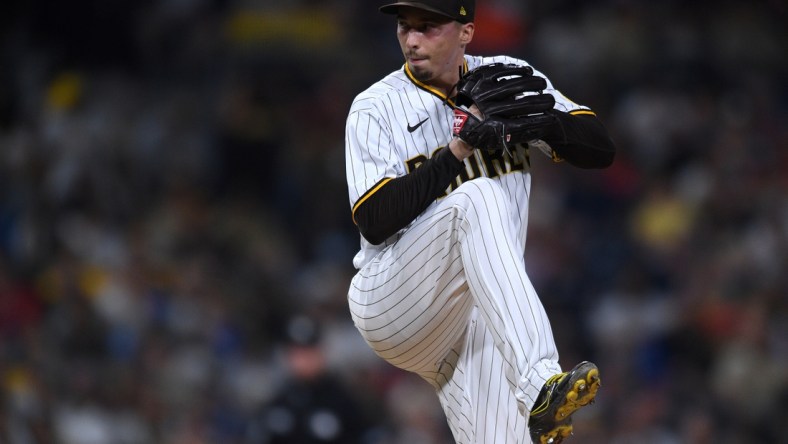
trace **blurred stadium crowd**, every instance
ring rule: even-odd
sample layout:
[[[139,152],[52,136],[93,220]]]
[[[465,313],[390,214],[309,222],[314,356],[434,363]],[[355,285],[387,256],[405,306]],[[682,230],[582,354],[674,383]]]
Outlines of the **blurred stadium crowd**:
[[[0,444],[255,443],[440,444],[452,441],[430,387],[373,356],[352,326],[344,301],[358,240],[347,202],[343,145],[344,119],[353,96],[402,63],[391,19],[377,12],[378,2],[337,0],[10,1],[0,5]],[[473,54],[506,53],[528,59],[572,99],[592,107],[611,130],[620,152],[613,167],[603,171],[580,171],[533,156],[534,192],[527,258],[529,272],[549,313],[565,368],[584,358],[596,361],[603,373],[603,387],[596,405],[577,414],[574,443],[723,443],[780,442],[788,416],[788,125],[788,7],[781,1],[553,1],[480,0]]]

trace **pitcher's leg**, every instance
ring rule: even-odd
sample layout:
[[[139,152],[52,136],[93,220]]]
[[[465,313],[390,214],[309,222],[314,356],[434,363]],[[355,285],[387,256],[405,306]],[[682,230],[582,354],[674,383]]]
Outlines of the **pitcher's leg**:
[[[395,366],[415,372],[428,379],[434,376],[440,361],[465,332],[469,313],[474,303],[473,299],[469,296],[456,235],[452,230],[454,211],[452,207],[435,204],[416,220],[397,242],[385,250],[357,273],[351,284],[348,296],[350,311],[356,326],[364,338],[377,354]]]
[[[474,310],[471,315],[471,319],[465,339],[448,357],[442,369],[441,379],[442,383],[438,393],[441,404],[446,412],[449,425],[458,444],[530,444],[526,417],[519,413],[517,400],[510,386],[506,381],[504,375],[505,364],[482,317]]]
[[[403,234],[399,241],[384,251],[355,276],[348,295],[351,313],[358,329],[376,353],[394,365],[418,373],[428,380],[434,380],[443,359],[466,332],[470,310],[477,305],[488,327],[490,336],[501,361],[504,376],[500,378],[516,396],[521,415],[530,409],[546,379],[560,371],[557,362],[558,357],[549,323],[543,308],[525,272],[522,243],[516,234],[521,229],[509,215],[510,203],[497,181],[481,178],[464,184],[426,211]]]
[[[521,413],[525,414],[533,404],[547,378],[560,371],[558,364],[558,355],[549,321],[535,290],[526,273],[523,255],[524,251],[518,234],[521,227],[515,227],[509,214],[511,203],[497,181],[489,179],[478,179],[463,184],[448,197],[459,213],[456,221],[462,261],[468,285],[504,362],[504,374],[518,400]]]

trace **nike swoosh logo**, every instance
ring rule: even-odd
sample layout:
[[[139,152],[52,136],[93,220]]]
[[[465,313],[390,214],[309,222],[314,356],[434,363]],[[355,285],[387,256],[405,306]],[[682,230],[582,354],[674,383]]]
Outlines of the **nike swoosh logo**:
[[[429,117],[428,117],[423,120],[412,126],[409,124],[408,123],[407,130],[410,134],[411,133],[413,132],[426,122],[428,119],[429,121]]]

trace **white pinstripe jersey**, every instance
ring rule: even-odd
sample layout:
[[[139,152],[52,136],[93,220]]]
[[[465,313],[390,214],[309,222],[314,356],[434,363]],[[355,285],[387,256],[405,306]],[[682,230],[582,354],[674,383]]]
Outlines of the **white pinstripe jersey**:
[[[345,141],[346,167],[350,204],[352,211],[388,180],[405,175],[450,142],[452,137],[451,130],[454,116],[451,102],[440,92],[416,80],[405,67],[391,73],[358,95],[352,103],[346,123]],[[454,184],[447,189],[447,194],[462,182],[479,176],[498,177],[514,186],[522,187],[522,217],[527,217],[528,197],[530,193],[530,176],[527,150],[521,148],[516,151],[513,159],[504,153],[495,154],[477,150],[474,155],[465,160],[466,168]],[[399,238],[395,235],[382,244],[372,245],[361,236],[361,248],[353,260],[354,266],[359,269],[387,245]],[[555,96],[555,110],[574,113],[592,113],[588,108],[574,103],[554,88],[548,78],[546,92]],[[481,65],[499,62],[530,66],[527,62],[507,56],[484,57],[465,55],[468,70]],[[534,68],[534,74],[546,77]]]

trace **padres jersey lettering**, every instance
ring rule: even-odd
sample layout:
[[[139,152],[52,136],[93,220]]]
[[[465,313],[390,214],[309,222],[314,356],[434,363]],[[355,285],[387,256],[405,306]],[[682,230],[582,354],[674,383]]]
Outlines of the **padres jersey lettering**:
[[[502,174],[507,174],[516,171],[523,171],[529,161],[528,150],[527,149],[518,149],[510,154],[505,152],[498,152],[479,150],[472,156],[465,160],[465,167],[460,173],[454,183],[448,187],[446,195],[463,183],[478,177],[482,177],[482,169],[486,169],[486,177],[496,177]],[[427,158],[425,155],[419,155],[414,158],[406,160],[406,169],[408,173],[419,167]],[[433,156],[438,151],[446,148],[442,147],[433,152]]]

